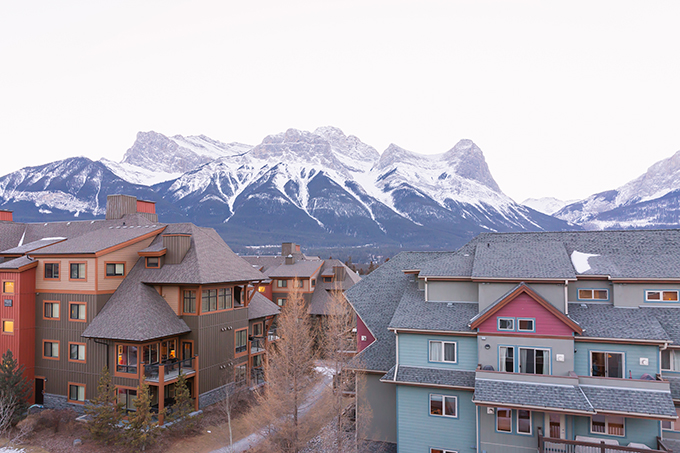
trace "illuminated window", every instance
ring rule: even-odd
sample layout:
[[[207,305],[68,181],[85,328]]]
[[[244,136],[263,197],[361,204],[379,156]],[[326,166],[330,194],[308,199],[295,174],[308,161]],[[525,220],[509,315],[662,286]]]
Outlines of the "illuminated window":
[[[2,323],[2,329],[3,333],[14,333],[14,324],[13,320],[3,320]]]
[[[266,287],[264,286],[258,286],[258,292],[263,293],[266,291]]]
[[[8,294],[14,294],[15,290],[15,282],[13,281],[4,281],[3,284],[2,289],[3,293]]]
[[[138,359],[138,350],[137,346],[127,345],[117,345],[117,363],[116,372],[135,374],[137,373]]]

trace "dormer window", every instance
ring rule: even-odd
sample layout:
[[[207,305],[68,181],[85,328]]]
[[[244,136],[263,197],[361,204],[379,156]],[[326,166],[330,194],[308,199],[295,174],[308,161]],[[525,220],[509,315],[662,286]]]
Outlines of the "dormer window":
[[[146,257],[146,267],[149,268],[159,268],[160,261],[160,257]]]

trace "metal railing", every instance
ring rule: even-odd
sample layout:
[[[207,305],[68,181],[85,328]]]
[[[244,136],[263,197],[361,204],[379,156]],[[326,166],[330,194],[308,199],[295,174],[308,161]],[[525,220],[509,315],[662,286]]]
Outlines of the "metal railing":
[[[159,363],[144,365],[144,375],[147,380],[154,381],[159,381],[161,369],[163,371],[164,381],[170,380],[176,378],[180,372],[187,374],[193,373],[195,370],[195,362],[196,356],[190,358],[179,360],[170,360]]]
[[[658,450],[633,446],[625,446],[606,442],[612,442],[611,440],[596,442],[590,442],[564,439],[552,437],[543,437],[542,430],[539,426],[538,431],[538,449],[539,453],[609,453],[626,452],[649,453],[667,453],[672,452],[659,443],[661,442],[657,437]]]

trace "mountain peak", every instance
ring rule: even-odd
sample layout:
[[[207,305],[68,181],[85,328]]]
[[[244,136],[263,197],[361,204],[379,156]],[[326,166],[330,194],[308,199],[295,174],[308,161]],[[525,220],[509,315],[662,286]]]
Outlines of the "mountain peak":
[[[477,181],[497,192],[501,192],[500,188],[492,176],[484,157],[482,150],[471,140],[467,139],[462,139],[451,149],[442,155],[442,159],[453,165],[457,174],[465,178]]]

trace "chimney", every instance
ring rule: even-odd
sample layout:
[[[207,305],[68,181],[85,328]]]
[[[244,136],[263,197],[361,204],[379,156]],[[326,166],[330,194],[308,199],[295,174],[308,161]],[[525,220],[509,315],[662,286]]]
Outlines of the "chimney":
[[[335,281],[344,281],[345,277],[345,267],[343,266],[334,266],[333,268],[333,272],[335,276]]]
[[[123,218],[123,216],[130,214],[139,214],[154,222],[158,222],[158,217],[155,211],[155,202],[138,200],[133,196],[118,194],[107,196],[106,219],[109,220],[114,220]]]
[[[180,264],[188,251],[191,245],[191,235],[187,234],[162,234],[163,241],[163,245],[167,250],[164,263],[167,264]]]
[[[0,221],[4,221],[13,222],[13,211],[5,210],[0,210]]]
[[[281,252],[282,256],[286,256],[294,253],[295,251],[295,244],[291,242],[283,242],[282,245]]]
[[[285,259],[285,264],[287,265],[291,265],[295,263],[295,259],[293,255],[292,254],[288,254]]]

